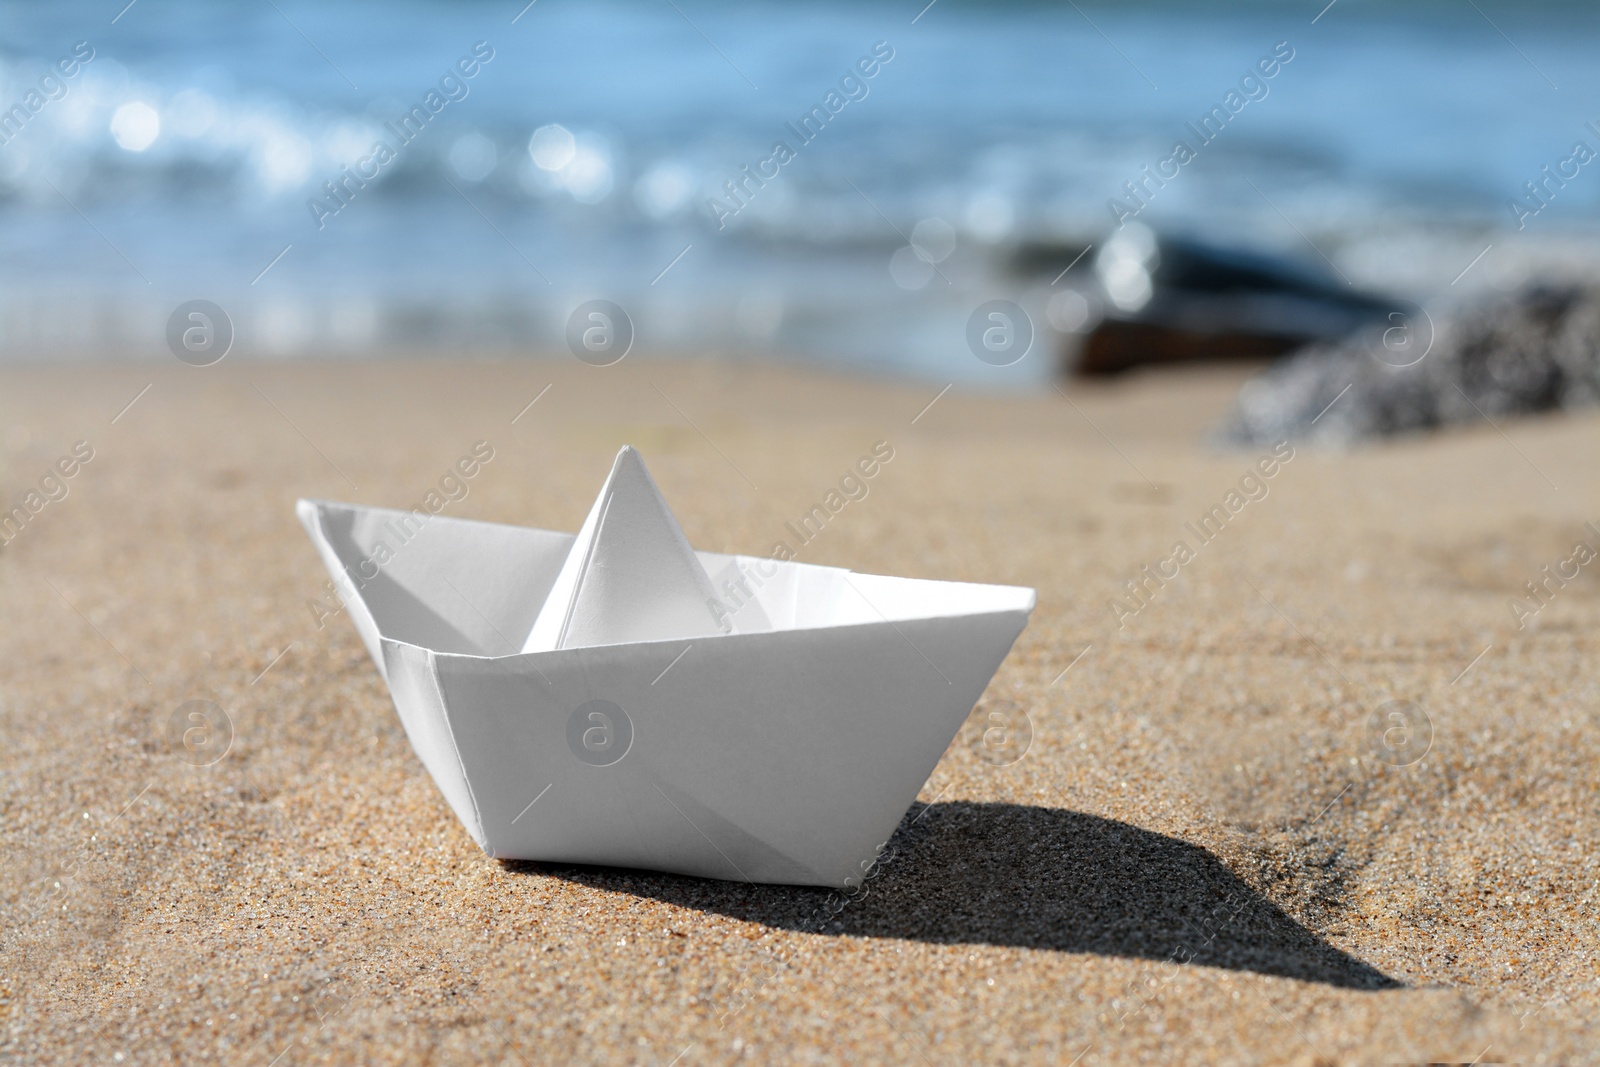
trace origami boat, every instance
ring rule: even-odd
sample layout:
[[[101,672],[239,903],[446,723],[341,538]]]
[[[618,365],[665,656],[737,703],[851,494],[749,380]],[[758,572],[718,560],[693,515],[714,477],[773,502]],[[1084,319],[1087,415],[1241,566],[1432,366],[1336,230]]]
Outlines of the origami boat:
[[[634,449],[624,448],[578,535],[322,501],[301,500],[296,507],[387,687],[415,752],[470,835],[491,857],[636,867],[719,879],[844,887],[857,884],[916,796],[1027,622],[1036,597],[1030,588],[876,576],[792,561],[693,551]]]

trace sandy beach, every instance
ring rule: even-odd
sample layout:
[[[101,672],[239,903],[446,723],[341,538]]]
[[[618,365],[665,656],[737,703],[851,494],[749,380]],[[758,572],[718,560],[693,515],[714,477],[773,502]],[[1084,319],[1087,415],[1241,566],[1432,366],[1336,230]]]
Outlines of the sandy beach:
[[[16,1063],[734,1063],[1572,1063],[1600,1061],[1596,628],[1600,607],[1591,565],[1530,603],[1524,587],[1600,540],[1600,414],[1490,424],[1343,453],[1210,450],[1204,442],[1246,372],[1177,372],[1023,395],[979,395],[731,362],[626,360],[604,370],[556,358],[494,362],[159,363],[0,371],[0,505],[28,511],[0,549],[0,849],[0,1058]],[[867,572],[1036,586],[1039,607],[979,708],[1012,716],[1018,751],[1000,759],[971,722],[935,770],[863,896],[819,924],[825,891],[489,860],[472,843],[411,751],[386,691],[348,619],[322,609],[325,574],[293,513],[297,496],[406,507],[439,489],[449,516],[576,530],[620,445],[638,446],[696,548],[765,554],[880,441],[894,456],[797,556]],[[227,712],[226,755],[196,767],[171,735],[176,708],[199,698]],[[445,480],[483,442],[493,455],[470,480]]]

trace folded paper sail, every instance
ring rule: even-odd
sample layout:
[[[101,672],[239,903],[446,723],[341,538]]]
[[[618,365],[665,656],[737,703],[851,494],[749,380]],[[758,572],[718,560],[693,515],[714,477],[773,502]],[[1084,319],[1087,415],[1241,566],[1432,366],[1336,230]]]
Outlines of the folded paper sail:
[[[693,551],[634,450],[624,448],[579,535],[321,501],[300,500],[297,509],[391,695],[413,748],[465,828],[492,857],[635,867],[730,880],[844,887],[858,881],[911,804],[1029,618],[1036,596],[1028,588],[886,577],[790,561]]]
[[[523,652],[668,639],[706,637],[723,630],[723,619],[709,578],[635,450],[626,446],[619,454],[611,472],[576,539],[524,645]]]

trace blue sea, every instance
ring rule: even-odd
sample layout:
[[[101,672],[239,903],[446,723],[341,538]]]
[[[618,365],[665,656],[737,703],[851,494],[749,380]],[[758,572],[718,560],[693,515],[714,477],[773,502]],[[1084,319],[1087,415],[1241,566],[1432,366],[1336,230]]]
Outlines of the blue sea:
[[[564,352],[572,309],[597,298],[617,303],[633,321],[635,358],[699,352],[729,359],[777,357],[943,381],[1026,383],[1052,374],[1051,329],[1070,330],[1047,270],[1018,268],[1019,247],[1093,248],[1124,222],[1294,258],[1365,288],[1424,301],[1554,273],[1594,273],[1600,168],[1573,159],[1578,142],[1600,150],[1600,8],[1511,2],[1054,3],[860,2],[853,4],[644,0],[314,3],[298,0],[0,3],[0,359],[167,358],[166,319],[185,300],[213,300],[234,322],[234,358]],[[1039,321],[1036,348],[1016,367],[994,368],[973,358],[965,334],[972,308],[989,299],[1017,300]]]

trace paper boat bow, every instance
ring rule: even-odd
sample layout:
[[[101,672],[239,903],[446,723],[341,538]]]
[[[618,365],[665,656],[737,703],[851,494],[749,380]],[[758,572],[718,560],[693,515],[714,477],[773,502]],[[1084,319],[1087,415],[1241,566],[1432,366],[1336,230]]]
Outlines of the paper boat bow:
[[[865,575],[830,567],[692,550],[636,453],[624,447],[580,533],[571,534],[304,499],[296,508],[389,690],[414,750],[469,833],[492,857],[646,868],[721,879],[843,887],[856,882],[901,819],[1026,623],[1035,602],[1033,589]]]

